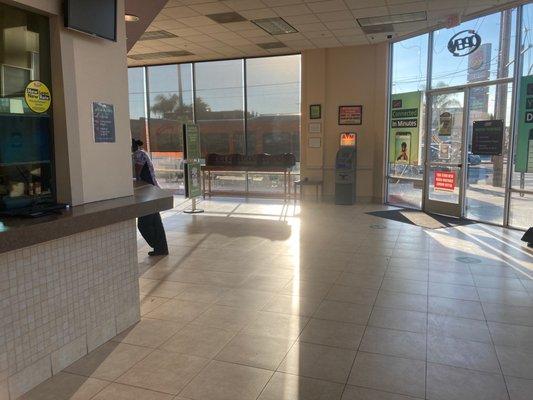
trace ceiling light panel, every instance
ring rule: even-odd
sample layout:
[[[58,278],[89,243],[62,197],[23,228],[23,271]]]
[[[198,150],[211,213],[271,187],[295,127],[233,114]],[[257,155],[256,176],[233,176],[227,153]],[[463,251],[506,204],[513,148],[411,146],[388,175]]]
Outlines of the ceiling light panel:
[[[356,19],[361,27],[366,27],[371,26],[391,24],[395,24],[411,22],[426,21],[427,19],[427,15],[425,11],[418,12],[400,14],[370,17]]]
[[[273,18],[266,18],[262,19],[252,20],[253,23],[272,35],[280,35],[284,34],[297,33],[298,31],[292,26],[283,19],[279,17]]]
[[[216,22],[222,24],[247,21],[243,16],[235,12],[225,12],[223,13],[209,14],[205,16]]]
[[[176,35],[164,30],[159,30],[157,31],[147,31],[140,37],[139,41],[154,40],[168,38],[174,38],[178,36]]]
[[[137,54],[132,54],[128,56],[131,59],[139,61],[143,60],[156,59],[166,58],[179,57],[192,55],[194,54],[190,52],[185,50],[178,51],[157,52]]]
[[[256,45],[266,50],[282,48],[288,47],[283,43],[281,42],[269,42],[265,43],[259,43]]]

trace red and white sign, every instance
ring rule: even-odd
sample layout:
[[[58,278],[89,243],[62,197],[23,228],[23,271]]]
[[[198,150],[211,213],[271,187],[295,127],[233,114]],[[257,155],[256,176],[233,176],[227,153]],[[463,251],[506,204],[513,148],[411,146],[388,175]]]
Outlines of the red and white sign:
[[[456,173],[453,171],[435,171],[434,176],[434,189],[436,190],[451,191],[455,191]]]

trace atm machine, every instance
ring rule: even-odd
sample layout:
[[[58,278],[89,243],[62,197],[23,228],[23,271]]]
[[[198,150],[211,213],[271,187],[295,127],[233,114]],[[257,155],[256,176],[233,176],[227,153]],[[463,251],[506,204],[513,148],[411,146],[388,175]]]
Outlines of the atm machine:
[[[355,203],[356,197],[356,177],[357,143],[357,133],[342,133],[340,139],[340,147],[336,155],[335,172],[335,204],[340,205],[351,205]]]

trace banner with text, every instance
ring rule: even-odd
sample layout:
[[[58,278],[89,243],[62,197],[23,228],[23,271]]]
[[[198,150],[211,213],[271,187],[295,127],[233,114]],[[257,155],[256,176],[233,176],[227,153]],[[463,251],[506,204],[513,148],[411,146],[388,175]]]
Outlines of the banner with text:
[[[516,172],[533,173],[533,75],[529,75],[521,78],[520,90],[519,107],[518,134],[516,151],[515,170]]]
[[[391,163],[402,164],[419,165],[420,141],[420,116],[421,92],[417,91],[392,95],[391,100],[390,128],[389,143],[389,159]]]

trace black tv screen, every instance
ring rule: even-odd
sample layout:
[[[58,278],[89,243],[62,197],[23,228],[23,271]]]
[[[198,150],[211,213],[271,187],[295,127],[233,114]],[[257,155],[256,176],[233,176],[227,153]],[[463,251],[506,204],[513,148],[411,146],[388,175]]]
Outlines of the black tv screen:
[[[65,0],[65,27],[110,40],[116,41],[116,29],[117,7],[116,0]]]

